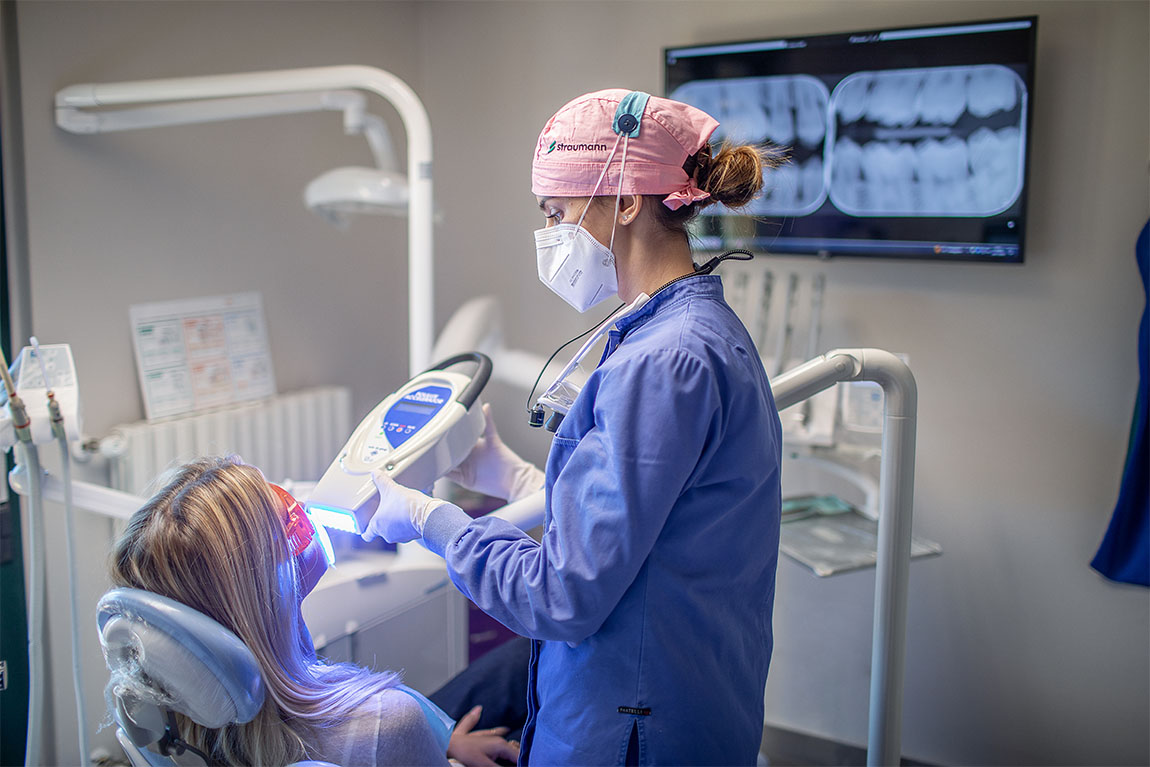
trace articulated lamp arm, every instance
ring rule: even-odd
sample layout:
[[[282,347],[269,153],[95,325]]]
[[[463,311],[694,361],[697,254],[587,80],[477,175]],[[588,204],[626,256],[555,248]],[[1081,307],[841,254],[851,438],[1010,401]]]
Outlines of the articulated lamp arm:
[[[410,193],[408,225],[409,247],[409,369],[412,376],[429,366],[433,340],[432,157],[431,134],[427,112],[413,90],[396,76],[371,66],[336,66],[197,77],[161,79],[115,83],[72,85],[56,93],[57,124],[73,132],[98,132],[101,120],[138,120],[138,127],[179,124],[172,117],[183,117],[186,123],[230,118],[202,116],[235,108],[227,100],[352,89],[375,93],[394,105],[405,127],[408,150],[408,182]],[[167,104],[162,111],[155,107],[131,118],[129,109],[120,118],[97,114],[101,108],[142,106]],[[205,107],[194,102],[209,102]]]

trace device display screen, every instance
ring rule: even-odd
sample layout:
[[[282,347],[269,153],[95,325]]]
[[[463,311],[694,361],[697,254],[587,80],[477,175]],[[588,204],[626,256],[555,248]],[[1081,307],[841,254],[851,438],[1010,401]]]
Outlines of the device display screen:
[[[405,394],[403,398],[390,407],[384,417],[381,427],[382,432],[393,448],[402,444],[418,431],[429,423],[436,414],[450,399],[452,395],[451,389],[441,386],[426,386],[415,391]]]
[[[438,410],[439,406],[434,404],[408,401],[404,400],[395,405],[390,412],[396,412],[420,414],[428,414],[433,413]]]

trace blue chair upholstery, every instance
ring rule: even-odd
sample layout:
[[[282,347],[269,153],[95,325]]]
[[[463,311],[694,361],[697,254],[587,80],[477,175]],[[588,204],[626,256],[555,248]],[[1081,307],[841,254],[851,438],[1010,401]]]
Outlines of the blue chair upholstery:
[[[182,713],[205,727],[218,728],[230,723],[250,722],[262,708],[265,692],[261,673],[254,655],[235,634],[208,616],[171,599],[147,591],[119,587],[106,593],[97,606],[97,619],[103,651],[111,676],[104,696],[119,726],[116,735],[134,767],[175,767],[175,760],[147,747],[178,735],[168,731],[175,726],[171,712]],[[338,767],[330,763],[308,760],[287,767]],[[189,751],[179,756],[182,765],[195,758]]]
[[[259,712],[264,700],[263,679],[254,656],[238,637],[210,617],[166,597],[138,589],[120,588],[107,592],[98,604],[97,617],[101,642],[111,677],[105,697],[125,737],[141,751],[165,737],[170,728],[170,712],[179,712],[210,729],[249,721]],[[151,754],[138,754],[148,760],[142,764],[155,765]]]

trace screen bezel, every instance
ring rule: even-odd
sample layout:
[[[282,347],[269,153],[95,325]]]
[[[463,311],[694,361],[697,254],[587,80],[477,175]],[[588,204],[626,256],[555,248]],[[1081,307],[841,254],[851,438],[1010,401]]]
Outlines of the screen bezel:
[[[1026,75],[1023,79],[1027,90],[1027,103],[1024,117],[1025,129],[1021,194],[1018,203],[1018,217],[1020,224],[1017,255],[1009,257],[974,254],[929,254],[897,255],[881,252],[795,252],[771,253],[767,247],[766,254],[782,257],[861,260],[994,263],[1015,265],[1025,263],[1029,205],[1031,153],[1033,145],[1034,95],[1038,15],[1023,16],[897,26],[804,35],[770,36],[720,42],[667,46],[662,49],[663,91],[665,95],[671,91],[669,58],[674,52],[711,48],[724,48],[840,38],[848,45],[850,37],[875,36],[883,33],[936,30],[956,30],[938,36],[954,36],[961,28],[1027,22],[1030,28],[1023,30],[1027,34]],[[784,226],[788,216],[755,218]],[[724,53],[704,54],[710,56],[730,55],[737,52],[729,51]],[[699,252],[716,252],[722,249],[702,248]],[[875,237],[874,242],[893,242]]]

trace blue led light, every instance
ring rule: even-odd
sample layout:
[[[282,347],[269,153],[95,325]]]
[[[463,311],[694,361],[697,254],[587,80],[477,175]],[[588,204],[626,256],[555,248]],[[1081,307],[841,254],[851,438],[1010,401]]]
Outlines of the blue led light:
[[[324,527],[350,533],[358,533],[358,526],[354,514],[348,510],[319,506],[309,505],[307,510],[314,523]]]
[[[335,558],[334,549],[329,535],[326,526],[319,524],[312,518],[313,526],[315,527],[316,535],[319,541],[329,567],[334,566],[335,562]],[[311,517],[310,511],[308,512],[309,519]]]

